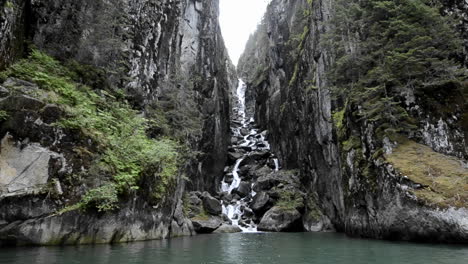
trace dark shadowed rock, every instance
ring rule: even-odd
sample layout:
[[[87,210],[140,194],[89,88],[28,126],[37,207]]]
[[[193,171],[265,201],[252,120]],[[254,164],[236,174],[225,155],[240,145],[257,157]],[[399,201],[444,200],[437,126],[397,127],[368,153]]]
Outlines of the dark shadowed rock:
[[[244,154],[243,153],[235,152],[228,152],[228,157],[229,165],[231,165],[235,164],[238,159],[242,158]]]
[[[1,100],[0,101],[0,109],[8,111],[16,111],[24,109],[37,111],[46,105],[41,101],[36,99],[25,95],[20,95],[18,96],[10,96]]]
[[[208,194],[203,197],[203,206],[207,213],[214,215],[220,215],[222,212],[222,207],[220,201],[213,197]]]
[[[237,194],[242,198],[243,198],[249,195],[251,191],[251,184],[247,182],[241,182],[238,187],[239,188],[235,188],[232,192],[233,194]]]
[[[302,225],[301,220],[301,214],[295,209],[285,209],[278,207],[274,207],[266,212],[262,218],[258,226],[258,230],[263,231],[281,232],[286,231],[301,231]]]
[[[250,207],[256,214],[262,214],[266,212],[269,209],[268,206],[267,207],[270,198],[268,194],[267,193],[262,191],[262,192],[257,193],[254,197]]]
[[[233,179],[233,174],[231,173],[229,173],[225,175],[224,178],[224,182],[228,183],[226,184],[230,184],[232,183],[234,178]]]
[[[223,222],[221,217],[213,216],[211,216],[207,218],[200,217],[200,218],[196,217],[191,219],[194,228],[197,233],[210,233],[217,229],[219,227],[220,227]]]

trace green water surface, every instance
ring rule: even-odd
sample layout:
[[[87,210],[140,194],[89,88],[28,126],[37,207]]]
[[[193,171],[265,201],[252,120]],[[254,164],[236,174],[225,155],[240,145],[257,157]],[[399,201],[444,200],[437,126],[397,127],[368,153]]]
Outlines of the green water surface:
[[[256,234],[233,234],[205,235],[167,240],[114,245],[57,247],[19,248],[0,248],[0,264],[73,264],[77,263],[90,264],[139,264],[172,263],[182,264],[215,263],[239,264],[262,263],[269,264],[282,263],[286,264],[307,263],[323,263],[338,264],[343,263],[358,264],[362,263],[429,264],[437,263],[446,264],[468,264],[468,247],[461,245],[441,245],[419,244],[358,239],[352,239],[340,234],[330,233],[260,233]]]

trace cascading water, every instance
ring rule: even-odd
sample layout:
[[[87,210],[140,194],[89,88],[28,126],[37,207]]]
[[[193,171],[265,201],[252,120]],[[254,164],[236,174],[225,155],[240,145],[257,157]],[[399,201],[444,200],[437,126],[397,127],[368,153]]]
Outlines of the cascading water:
[[[225,176],[221,184],[221,191],[230,195],[240,186],[242,180],[239,174],[239,169],[247,158],[256,151],[270,151],[270,145],[265,138],[266,132],[259,133],[258,129],[254,128],[254,118],[247,120],[246,115],[245,95],[246,89],[245,83],[239,79],[239,85],[236,92],[237,98],[237,102],[233,109],[232,132],[232,136],[240,141],[233,144],[232,148],[237,152],[242,154],[236,161],[230,175],[233,177],[228,180]],[[238,199],[233,199],[227,202],[223,200],[223,212],[232,221],[232,225],[237,226],[244,232],[257,232],[257,227],[252,218],[253,214],[249,207],[249,203],[256,194],[254,187],[254,183],[251,183],[250,190],[250,194],[245,197]],[[273,159],[275,170],[279,170],[279,164],[277,159]]]

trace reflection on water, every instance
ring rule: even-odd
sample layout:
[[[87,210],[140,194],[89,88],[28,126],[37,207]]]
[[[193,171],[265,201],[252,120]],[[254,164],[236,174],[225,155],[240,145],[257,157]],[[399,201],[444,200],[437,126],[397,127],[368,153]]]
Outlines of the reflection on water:
[[[263,233],[259,234],[236,234],[208,235],[168,240],[114,245],[63,247],[18,248],[0,248],[0,264],[73,264],[77,263],[92,264],[141,264],[174,263],[181,264],[214,263],[238,264],[247,263],[264,263],[269,264],[284,263],[288,264],[303,263],[319,263],[328,264],[347,263],[358,264],[362,263],[403,264],[430,264],[434,263],[453,264],[468,264],[468,247],[451,245],[434,245],[390,242],[370,240],[351,239],[339,234],[327,233],[282,233]]]

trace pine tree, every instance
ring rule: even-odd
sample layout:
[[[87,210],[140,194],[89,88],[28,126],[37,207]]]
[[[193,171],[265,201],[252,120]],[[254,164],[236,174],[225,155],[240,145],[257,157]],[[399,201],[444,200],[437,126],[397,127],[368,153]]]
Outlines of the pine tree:
[[[461,42],[449,18],[440,15],[438,7],[431,5],[432,1],[420,0],[338,0],[338,6],[335,21],[335,31],[331,39],[337,45],[342,47],[335,50],[337,57],[332,75],[332,79],[338,88],[339,96],[345,97],[352,104],[360,106],[358,114],[364,119],[376,124],[376,129],[384,134],[411,130],[413,126],[409,117],[399,100],[401,92],[410,89],[414,91],[432,85],[441,85],[449,80],[459,82],[459,64],[453,60],[453,56],[460,52]]]

